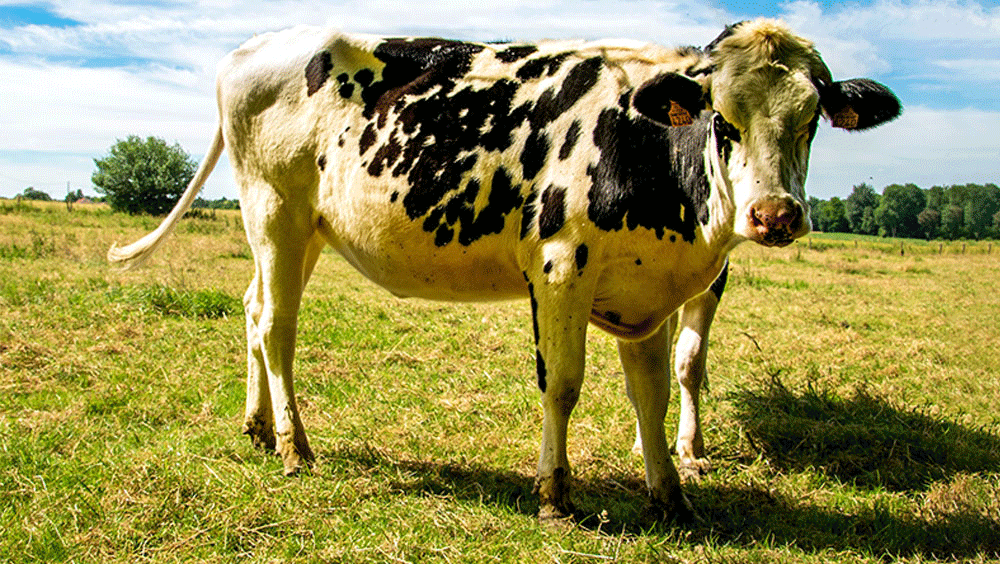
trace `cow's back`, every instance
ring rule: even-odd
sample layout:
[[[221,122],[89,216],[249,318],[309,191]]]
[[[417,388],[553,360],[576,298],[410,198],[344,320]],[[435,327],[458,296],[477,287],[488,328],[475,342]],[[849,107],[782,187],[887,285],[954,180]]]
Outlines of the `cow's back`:
[[[631,89],[671,64],[679,67],[685,58],[676,51],[629,43],[548,42],[539,44],[482,44],[433,39],[399,39],[343,34],[312,28],[297,28],[253,39],[232,54],[220,67],[220,98],[231,155],[241,183],[244,206],[267,206],[275,191],[284,201],[310,207],[329,242],[366,276],[397,294],[456,300],[494,299],[524,294],[527,290],[522,273],[532,259],[543,254],[578,257],[584,241],[592,265],[599,265],[608,228],[594,223],[591,203],[594,169],[608,149],[595,142],[606,125],[608,112],[627,112]]]

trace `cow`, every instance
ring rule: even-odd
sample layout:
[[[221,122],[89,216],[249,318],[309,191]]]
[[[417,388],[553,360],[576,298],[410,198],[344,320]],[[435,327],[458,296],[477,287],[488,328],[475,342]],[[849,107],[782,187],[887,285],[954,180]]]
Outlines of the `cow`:
[[[143,262],[170,234],[225,149],[235,173],[246,234],[254,256],[255,274],[244,297],[248,351],[247,401],[243,429],[254,445],[280,454],[285,474],[294,474],[314,460],[296,404],[292,373],[299,302],[322,249],[329,244],[363,275],[396,296],[455,301],[526,298],[531,305],[537,385],[542,395],[543,424],[535,487],[542,521],[573,515],[566,430],[583,382],[587,327],[591,324],[617,339],[629,397],[638,417],[650,502],[667,518],[689,519],[692,512],[665,439],[664,419],[669,397],[668,363],[669,317],[683,304],[702,295],[719,276],[734,246],[747,240],[769,247],[786,245],[808,232],[810,223],[804,189],[810,145],[822,114],[843,130],[864,130],[897,117],[901,105],[889,89],[865,78],[836,83],[813,45],[776,20],[758,20],[729,27],[707,48],[669,48],[623,40],[590,42],[478,43],[432,38],[387,38],[304,26],[254,37],[218,64],[217,92],[220,120],[210,149],[178,204],[157,229],[129,246],[109,250],[109,261],[127,268]]]

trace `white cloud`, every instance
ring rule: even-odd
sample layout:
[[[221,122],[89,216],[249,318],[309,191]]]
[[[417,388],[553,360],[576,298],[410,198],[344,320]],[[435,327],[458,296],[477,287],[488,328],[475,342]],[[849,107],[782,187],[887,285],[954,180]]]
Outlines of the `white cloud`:
[[[939,60],[933,61],[933,64],[954,73],[956,80],[995,83],[1000,82],[1000,60],[996,59],[956,59],[952,60]]]

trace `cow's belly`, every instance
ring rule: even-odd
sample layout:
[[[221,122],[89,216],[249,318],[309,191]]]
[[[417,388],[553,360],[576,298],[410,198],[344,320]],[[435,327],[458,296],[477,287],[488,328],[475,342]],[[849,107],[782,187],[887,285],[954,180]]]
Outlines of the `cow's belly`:
[[[449,301],[492,301],[527,296],[527,285],[515,259],[513,243],[506,242],[509,237],[503,233],[489,236],[467,246],[455,242],[442,246],[437,245],[433,234],[422,230],[419,221],[412,221],[398,214],[387,217],[371,214],[367,219],[354,221],[354,228],[346,231],[328,227],[324,231],[328,242],[351,264],[366,277],[397,296]]]
[[[627,340],[642,340],[656,331],[669,316],[687,301],[708,289],[724,265],[724,258],[709,255],[702,257],[686,252],[673,253],[665,250],[655,257],[647,257],[645,261],[632,260],[610,261],[599,282],[591,313],[591,320],[594,325],[616,337]]]

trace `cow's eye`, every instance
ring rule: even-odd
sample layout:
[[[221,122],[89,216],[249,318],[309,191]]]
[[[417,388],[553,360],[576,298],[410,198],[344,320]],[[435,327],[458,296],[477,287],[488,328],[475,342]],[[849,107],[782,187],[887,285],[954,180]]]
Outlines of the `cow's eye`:
[[[727,121],[720,115],[716,114],[714,121],[714,125],[717,135],[736,142],[741,142],[741,135],[738,129],[733,125]]]

